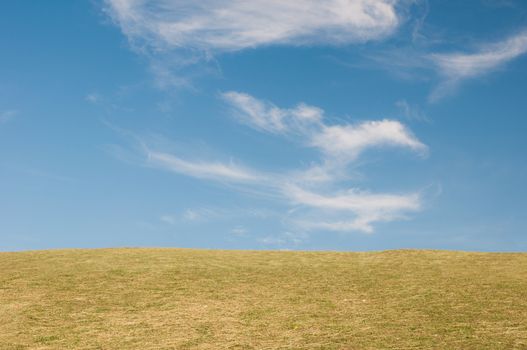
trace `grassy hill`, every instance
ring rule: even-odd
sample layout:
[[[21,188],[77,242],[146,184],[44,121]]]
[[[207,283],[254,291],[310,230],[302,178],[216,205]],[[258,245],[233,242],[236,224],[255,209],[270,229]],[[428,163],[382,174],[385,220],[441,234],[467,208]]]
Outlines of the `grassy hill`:
[[[71,250],[0,253],[0,349],[289,349],[527,349],[527,254],[473,253],[438,251],[392,251],[369,253],[223,251],[171,249],[104,249],[100,250]]]

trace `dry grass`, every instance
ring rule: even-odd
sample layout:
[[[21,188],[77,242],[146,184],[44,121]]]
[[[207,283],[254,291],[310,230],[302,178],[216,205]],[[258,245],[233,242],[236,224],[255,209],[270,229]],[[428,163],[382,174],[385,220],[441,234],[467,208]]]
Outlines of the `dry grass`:
[[[27,349],[527,349],[527,254],[470,253],[438,251],[392,251],[371,253],[209,251],[173,249],[109,249],[105,250],[73,250],[0,253],[0,350]]]

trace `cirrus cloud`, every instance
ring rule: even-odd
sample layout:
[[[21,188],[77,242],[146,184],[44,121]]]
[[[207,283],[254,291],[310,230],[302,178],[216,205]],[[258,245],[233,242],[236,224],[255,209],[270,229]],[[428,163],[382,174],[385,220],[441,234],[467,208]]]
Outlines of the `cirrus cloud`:
[[[354,188],[349,189],[336,194],[320,194],[293,185],[286,188],[285,192],[290,200],[299,205],[323,210],[324,212],[317,214],[317,220],[309,219],[294,220],[295,224],[308,230],[319,229],[334,231],[359,231],[370,233],[374,230],[373,226],[374,222],[391,221],[402,218],[408,213],[419,211],[422,207],[421,196],[418,192],[406,194],[371,193]],[[326,218],[323,214],[328,214]]]
[[[147,164],[153,166],[163,168],[178,173],[198,178],[232,182],[249,182],[261,180],[261,176],[250,170],[232,163],[228,164],[219,162],[193,161],[186,160],[169,153],[147,150]]]
[[[313,44],[344,44],[379,39],[391,34],[397,27],[400,21],[396,8],[397,0],[308,0],[286,1],[277,0],[229,1],[206,0],[202,1],[176,0],[107,0],[107,8],[110,15],[128,38],[136,43],[160,50],[179,48],[197,49],[206,52],[230,51],[274,44],[308,45]]]
[[[401,12],[411,2],[404,0],[297,0],[293,1],[271,0],[254,0],[250,1],[236,0],[227,1],[209,0],[196,1],[186,0],[104,0],[106,13],[126,37],[131,47],[140,54],[146,56],[150,64],[150,68],[159,86],[164,88],[174,86],[191,86],[191,79],[207,71],[202,63],[211,61],[218,54],[275,45],[304,46],[324,45],[337,46],[380,40],[389,36],[396,31],[402,21]]]
[[[527,53],[527,31],[525,29],[501,41],[482,44],[476,51],[467,53],[461,52],[434,54],[429,55],[429,58],[444,79],[442,83],[434,90],[430,96],[431,100],[437,100],[447,94],[456,87],[461,81],[485,75],[495,70],[514,59]]]
[[[245,93],[232,91],[221,94],[222,98],[232,107],[232,111],[238,121],[257,130],[275,134],[288,135],[293,134],[301,136],[305,144],[319,149],[329,157],[346,163],[356,159],[361,153],[370,148],[374,148],[394,146],[410,149],[421,154],[426,154],[428,148],[417,139],[407,127],[397,120],[388,120],[388,119],[331,125],[324,122],[325,113],[322,109],[302,103],[292,108],[280,108],[270,102],[257,99]]]
[[[373,232],[375,223],[397,220],[422,209],[422,201],[420,191],[400,194],[386,193],[373,193],[349,184],[348,165],[356,161],[369,148],[402,147],[417,153],[425,152],[428,148],[413,135],[407,127],[395,120],[364,121],[359,123],[326,124],[324,109],[302,103],[290,108],[281,108],[270,102],[261,100],[245,93],[231,91],[220,95],[231,107],[235,120],[258,131],[283,137],[294,135],[303,147],[314,147],[319,150],[318,159],[312,161],[309,169],[299,169],[294,166],[282,172],[272,172],[257,170],[232,162],[211,161],[202,155],[188,154],[184,157],[145,139],[140,140],[146,165],[202,180],[225,184],[247,193],[264,194],[267,198],[280,201],[291,208],[290,213],[284,213],[281,221],[303,230],[358,231],[368,233]]]

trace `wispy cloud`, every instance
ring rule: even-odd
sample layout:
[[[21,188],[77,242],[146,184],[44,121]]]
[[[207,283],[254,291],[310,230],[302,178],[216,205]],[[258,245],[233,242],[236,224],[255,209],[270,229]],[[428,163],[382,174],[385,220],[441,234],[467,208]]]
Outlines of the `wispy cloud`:
[[[18,113],[18,111],[16,110],[5,110],[7,111],[0,112],[0,123],[6,123],[15,118]]]
[[[523,31],[518,34],[511,37],[502,42],[488,44],[484,45],[477,51],[473,53],[463,53],[433,54],[431,57],[443,75],[450,79],[465,79],[485,74],[515,58],[527,52],[527,31]]]
[[[417,211],[421,209],[421,197],[419,193],[403,194],[374,194],[356,189],[351,189],[337,194],[329,195],[318,194],[295,186],[287,186],[286,191],[289,198],[297,204],[315,208],[319,208],[328,211],[345,213],[340,217],[347,217],[346,221],[336,220],[329,222],[323,219],[315,221],[306,220],[298,221],[296,223],[308,229],[324,229],[336,231],[351,231],[356,230],[369,233],[373,232],[373,223],[381,221],[391,221],[405,216],[404,214]],[[354,216],[351,221],[346,213]]]
[[[224,216],[224,211],[207,208],[197,208],[191,209],[189,208],[180,213],[174,214],[165,214],[161,215],[159,219],[166,224],[175,225],[182,222],[200,222],[207,221],[211,219],[219,218]]]
[[[284,1],[280,0],[226,1],[205,0],[201,1],[181,0],[105,0],[105,10],[127,38],[133,49],[149,58],[151,62],[151,67],[161,85],[188,85],[188,81],[182,75],[184,69],[202,62],[211,61],[217,54],[272,45],[291,45],[295,46],[318,45],[343,45],[382,39],[392,34],[399,26],[402,20],[398,11],[409,2],[396,0],[329,0],[325,1],[313,0]]]
[[[396,9],[397,0],[354,0],[344,1],[336,0],[322,1],[312,0],[288,1],[273,0],[233,1],[220,1],[206,0],[198,2],[192,1],[152,0],[107,0],[108,12],[129,39],[139,44],[151,46],[158,50],[177,48],[188,48],[208,52],[237,50],[272,44],[292,44],[297,45],[320,44],[343,44],[378,39],[390,34],[396,29],[400,21]]]
[[[291,208],[294,215],[284,212],[281,219],[305,230],[321,229],[326,230],[372,232],[376,222],[397,220],[422,208],[420,192],[405,194],[373,193],[349,185],[348,166],[359,158],[365,150],[371,148],[402,147],[418,153],[426,153],[427,147],[412,134],[410,130],[401,123],[394,120],[366,121],[356,123],[326,124],[324,110],[302,103],[292,108],[281,108],[270,102],[259,100],[245,93],[229,92],[221,96],[233,108],[236,120],[259,131],[285,137],[294,135],[303,147],[315,148],[320,151],[308,169],[293,168],[282,172],[273,172],[257,170],[232,161],[222,162],[194,154],[183,157],[161,145],[149,145],[147,139],[140,141],[145,164],[154,167],[203,180],[233,185],[249,193],[262,193],[272,200],[277,200]],[[301,216],[304,208],[315,212],[316,220],[312,220],[313,214]],[[173,216],[166,216],[161,220],[170,223],[177,221]],[[194,217],[195,212],[189,212],[189,217]]]
[[[237,120],[257,130],[264,131],[275,134],[308,133],[307,128],[314,125],[320,125],[324,113],[321,109],[302,103],[295,107],[290,109],[286,109],[280,108],[270,102],[257,99],[248,94],[234,91],[229,91],[221,95],[224,100],[231,105],[233,113]]]
[[[396,101],[395,106],[399,108],[403,115],[405,117],[410,120],[418,121],[422,121],[429,122],[430,120],[428,117],[418,105],[413,105],[409,103],[406,100],[402,99],[400,100]]]
[[[249,218],[255,220],[279,219],[282,213],[277,211],[263,208],[239,207],[226,207],[204,206],[202,207],[195,207],[187,208],[181,211],[165,213],[159,217],[159,221],[172,225],[176,225],[182,223],[200,223],[212,221],[238,221]],[[242,226],[237,224],[231,231],[231,233],[239,235],[247,234],[249,230]]]
[[[218,181],[251,182],[262,180],[262,176],[248,169],[232,163],[228,164],[217,162],[195,161],[184,160],[174,155],[166,153],[147,150],[147,164],[169,170],[178,173],[198,178],[216,180]]]
[[[381,120],[379,121],[367,121],[355,124],[326,126],[322,130],[319,134],[315,135],[312,141],[312,145],[316,146],[332,157],[336,157],[347,160],[354,160],[364,151],[369,148],[391,146],[407,148],[424,154],[428,148],[422,143],[402,124],[398,121],[392,120]]]
[[[414,210],[419,208],[418,194],[406,195],[372,194],[365,192],[360,192],[356,190],[349,190],[345,193],[340,194],[333,196],[326,196],[307,191],[303,189],[293,186],[289,186],[287,192],[290,198],[298,203],[321,208],[333,210],[358,211],[362,211],[367,212],[381,210],[387,212],[400,209],[409,210]]]
[[[324,110],[302,103],[293,108],[288,109],[280,108],[269,102],[259,100],[247,94],[231,91],[221,95],[232,106],[237,120],[258,130],[279,134],[295,134],[303,136],[303,140],[306,145],[320,149],[327,155],[347,162],[355,159],[364,151],[369,148],[392,146],[402,147],[425,154],[428,148],[422,143],[399,121],[393,120],[366,121],[354,123],[331,125],[324,122]]]
[[[526,53],[527,51],[527,30],[524,30],[500,42],[488,43],[480,46],[476,51],[469,53],[458,52],[454,53],[436,54],[431,54],[429,57],[440,73],[445,80],[432,92],[431,100],[436,100],[442,97],[453,89],[463,80],[473,78],[487,74],[497,69],[512,60]]]
[[[481,42],[477,45],[468,45],[464,43],[464,47],[471,46],[465,49],[455,51],[450,48],[439,52],[437,46],[444,47],[454,42],[443,39],[434,38],[434,34],[421,35],[420,44],[412,43],[402,44],[398,43],[397,47],[390,46],[371,51],[365,52],[362,61],[355,63],[334,59],[336,63],[354,68],[383,69],[396,76],[405,80],[416,80],[424,82],[429,82],[435,85],[429,95],[429,102],[435,102],[455,92],[462,82],[471,79],[481,77],[500,69],[510,62],[527,53],[527,29],[524,28],[499,41]]]
[[[293,219],[294,224],[307,230],[320,229],[339,231],[359,231],[371,233],[375,222],[390,221],[402,218],[408,213],[419,211],[421,207],[421,197],[419,193],[401,194],[373,194],[358,188],[349,188],[336,194],[320,193],[304,188],[305,184],[302,177],[298,178],[290,174],[270,174],[266,177],[248,175],[259,173],[244,167],[241,176],[237,167],[235,172],[229,165],[218,163],[206,163],[198,160],[194,163],[186,162],[184,167],[180,167],[180,159],[176,161],[177,166],[175,171],[192,177],[222,182],[231,182],[242,183],[246,186],[258,188],[266,187],[276,193],[282,198],[293,205],[317,209],[321,210],[316,221],[312,221],[308,218]],[[203,217],[210,217],[210,214],[204,214],[194,210],[188,210],[178,218],[168,215],[162,216],[161,220],[172,224],[182,221],[196,221]],[[168,160],[168,164],[161,165],[174,171],[171,163],[177,158],[170,155],[163,155],[163,160]],[[347,221],[342,221],[344,217]]]

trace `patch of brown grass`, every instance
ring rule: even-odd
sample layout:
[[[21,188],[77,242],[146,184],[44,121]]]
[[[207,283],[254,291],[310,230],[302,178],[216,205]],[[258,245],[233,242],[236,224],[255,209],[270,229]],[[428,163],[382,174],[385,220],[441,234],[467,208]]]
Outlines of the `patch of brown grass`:
[[[312,349],[527,349],[527,254],[473,253],[438,251],[393,251],[369,253],[226,251],[170,249],[106,249],[102,250],[73,250],[0,253],[0,349]]]

